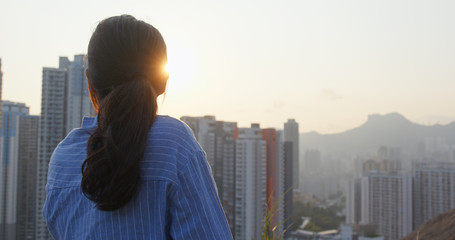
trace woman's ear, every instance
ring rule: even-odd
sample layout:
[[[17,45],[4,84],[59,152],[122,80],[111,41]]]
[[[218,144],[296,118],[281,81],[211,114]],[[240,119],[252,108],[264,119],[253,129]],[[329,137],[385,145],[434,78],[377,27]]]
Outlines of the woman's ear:
[[[167,82],[169,78],[169,73],[167,72],[166,72],[164,77],[163,75],[163,78],[161,82],[160,87],[158,90],[158,96],[162,94],[166,91]]]

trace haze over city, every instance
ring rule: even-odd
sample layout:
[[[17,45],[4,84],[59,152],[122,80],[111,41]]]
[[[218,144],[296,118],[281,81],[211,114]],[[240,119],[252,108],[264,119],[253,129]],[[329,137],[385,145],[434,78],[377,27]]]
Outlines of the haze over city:
[[[399,0],[246,1],[94,1],[26,1],[4,3],[0,8],[0,98],[1,102],[0,147],[0,239],[67,239],[75,236],[86,239],[140,238],[205,239],[283,239],[288,240],[323,239],[340,240],[451,239],[455,234],[455,104],[453,91],[455,87],[455,1]],[[86,56],[90,38],[90,83],[85,82]],[[172,117],[155,117],[155,94],[161,94],[167,80],[167,91],[158,98],[159,114]],[[98,107],[90,102],[96,94],[101,111],[96,118],[90,118]],[[168,64],[166,60],[164,41],[167,45]]]
[[[171,1],[161,2],[139,1],[127,4],[122,1],[84,1],[72,2],[50,1],[9,1],[0,8],[0,53],[4,75],[3,99],[24,102],[31,107],[31,114],[40,114],[42,67],[57,67],[59,57],[85,53],[90,36],[98,21],[108,16],[129,13],[154,25],[161,31],[168,45],[169,65],[171,76],[165,99],[160,101],[160,113],[178,117],[185,115],[197,116],[211,114],[220,119],[236,121],[242,126],[248,126],[252,122],[260,122],[263,127],[282,127],[283,122],[292,117],[301,123],[300,132],[315,131],[323,133],[336,133],[356,127],[366,121],[368,114],[398,112],[414,122],[422,124],[447,124],[455,119],[453,95],[455,70],[455,31],[455,1],[345,1],[282,1],[278,2],[248,1],[213,2],[209,1]]]

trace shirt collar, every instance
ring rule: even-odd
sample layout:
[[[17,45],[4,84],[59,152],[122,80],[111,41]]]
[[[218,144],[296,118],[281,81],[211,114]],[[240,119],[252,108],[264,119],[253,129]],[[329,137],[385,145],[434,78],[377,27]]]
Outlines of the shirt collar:
[[[81,128],[93,128],[97,127],[97,116],[93,117],[83,117]],[[170,117],[166,115],[165,116],[159,115],[158,116],[157,114],[155,121],[161,118]]]
[[[84,117],[83,119],[81,128],[92,128],[97,126],[97,117]]]

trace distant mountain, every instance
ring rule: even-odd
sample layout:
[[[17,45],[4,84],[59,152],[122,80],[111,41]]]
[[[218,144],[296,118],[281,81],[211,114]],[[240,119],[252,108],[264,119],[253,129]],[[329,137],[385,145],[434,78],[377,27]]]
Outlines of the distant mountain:
[[[398,113],[391,113],[384,115],[374,114],[368,116],[368,120],[359,127],[337,134],[320,134],[316,132],[302,133],[300,136],[300,148],[302,152],[307,149],[319,149],[326,153],[351,154],[366,154],[375,152],[380,146],[399,147],[405,152],[414,152],[423,147],[426,140],[439,138],[451,144],[455,144],[455,122],[445,125],[440,125],[426,126],[413,123]]]

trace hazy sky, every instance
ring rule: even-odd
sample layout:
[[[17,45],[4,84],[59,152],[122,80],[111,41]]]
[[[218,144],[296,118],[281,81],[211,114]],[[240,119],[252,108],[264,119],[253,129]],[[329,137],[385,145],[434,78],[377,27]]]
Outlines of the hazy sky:
[[[57,67],[59,56],[70,56],[86,52],[88,41],[97,23],[106,17],[127,13],[152,24],[160,30],[168,45],[171,76],[166,97],[160,104],[160,113],[178,117],[185,115],[214,115],[221,120],[237,121],[242,126],[248,126],[252,122],[260,122],[262,127],[282,127],[287,118],[296,118],[302,132],[313,130],[324,133],[340,132],[357,126],[366,121],[368,114],[398,112],[412,121],[424,124],[447,123],[455,120],[455,1],[386,0],[328,1],[114,1],[2,1],[0,8],[0,55],[4,74],[3,99],[24,102],[30,106],[33,114],[40,114],[42,66]]]

